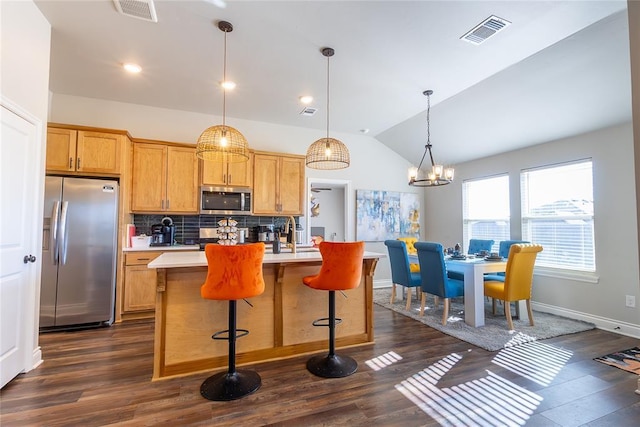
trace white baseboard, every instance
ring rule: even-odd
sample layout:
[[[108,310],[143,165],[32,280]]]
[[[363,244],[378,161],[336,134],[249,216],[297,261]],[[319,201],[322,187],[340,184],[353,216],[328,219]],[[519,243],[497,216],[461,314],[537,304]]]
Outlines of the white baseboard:
[[[43,363],[41,347],[39,346],[33,350],[32,354],[31,369],[24,371],[27,372],[30,370],[34,369]]]
[[[384,280],[374,280],[373,284],[373,288],[375,289],[380,288],[384,288],[391,287],[393,283],[392,282],[390,279],[386,279]]]
[[[640,339],[640,326],[594,315],[564,308],[536,302],[532,301],[532,309],[537,311],[544,312],[582,321],[590,322],[596,325],[596,328]]]

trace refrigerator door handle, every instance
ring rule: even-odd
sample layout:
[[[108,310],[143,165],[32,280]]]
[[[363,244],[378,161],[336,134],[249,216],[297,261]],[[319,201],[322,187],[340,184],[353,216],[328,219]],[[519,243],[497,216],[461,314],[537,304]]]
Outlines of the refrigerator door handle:
[[[64,265],[66,263],[67,249],[67,234],[68,236],[67,227],[67,221],[68,201],[63,201],[60,218],[60,236],[58,240],[60,255],[59,254],[60,264]]]
[[[58,238],[60,202],[56,200],[53,205],[51,217],[50,230],[50,243],[51,261],[53,265],[57,265],[59,257]]]

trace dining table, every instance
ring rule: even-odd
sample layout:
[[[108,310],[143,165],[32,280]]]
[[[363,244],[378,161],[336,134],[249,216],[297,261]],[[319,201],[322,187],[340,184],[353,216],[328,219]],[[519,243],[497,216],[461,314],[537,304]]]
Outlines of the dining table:
[[[464,276],[464,307],[465,323],[473,327],[480,327],[485,325],[485,318],[484,311],[485,307],[484,298],[484,273],[490,273],[505,272],[507,263],[506,259],[494,260],[487,260],[481,257],[468,256],[464,259],[453,259],[450,255],[445,258],[445,264],[448,271],[462,273]],[[520,310],[521,313],[527,310]]]
[[[485,325],[484,277],[485,273],[506,272],[507,259],[503,258],[496,260],[488,260],[483,257],[471,255],[466,256],[464,259],[455,259],[449,255],[445,257],[445,264],[448,271],[460,273],[464,275],[464,317],[465,323],[473,327],[481,327]],[[527,311],[524,301],[516,302],[522,306],[516,308],[520,316],[526,315]],[[418,263],[418,259],[417,255],[409,255],[410,262]]]

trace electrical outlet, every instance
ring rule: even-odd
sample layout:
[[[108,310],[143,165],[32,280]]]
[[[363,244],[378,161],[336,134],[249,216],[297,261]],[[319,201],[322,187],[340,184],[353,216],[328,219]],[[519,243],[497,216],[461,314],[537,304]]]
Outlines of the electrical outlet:
[[[636,306],[636,300],[635,296],[631,295],[626,295],[626,307],[635,308]]]

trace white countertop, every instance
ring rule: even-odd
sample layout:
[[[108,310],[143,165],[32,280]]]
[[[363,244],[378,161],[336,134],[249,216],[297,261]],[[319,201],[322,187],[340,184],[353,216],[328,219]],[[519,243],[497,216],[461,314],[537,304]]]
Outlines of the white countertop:
[[[199,267],[205,267],[208,265],[204,251],[192,252],[166,252],[148,264],[148,267],[153,269],[164,268]],[[288,263],[318,261],[323,261],[320,252],[314,248],[307,248],[302,251],[300,250],[294,254],[289,251],[285,253],[285,250],[279,254],[265,253],[263,260],[263,264],[274,264],[286,262]],[[386,257],[386,254],[371,252],[364,252],[364,259],[373,259]]]
[[[151,251],[199,251],[200,248],[199,245],[174,245],[170,246],[154,246],[136,247],[122,248],[123,252],[128,252]]]

